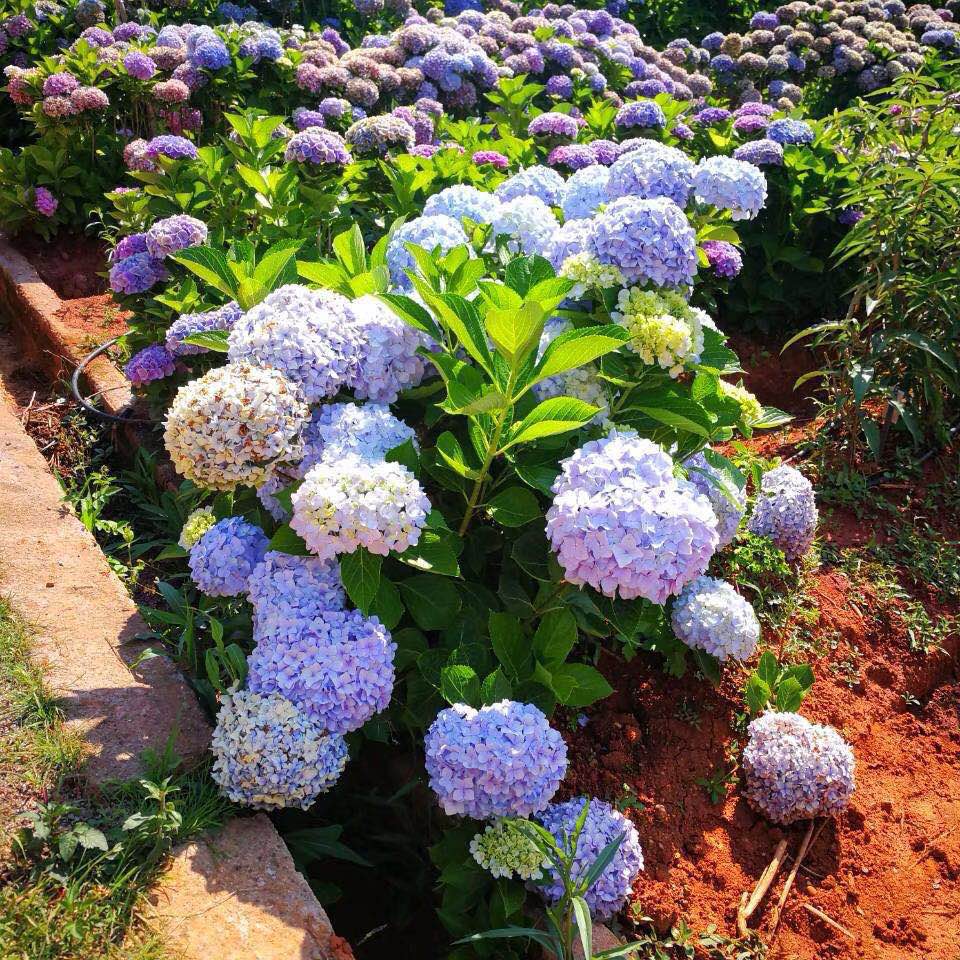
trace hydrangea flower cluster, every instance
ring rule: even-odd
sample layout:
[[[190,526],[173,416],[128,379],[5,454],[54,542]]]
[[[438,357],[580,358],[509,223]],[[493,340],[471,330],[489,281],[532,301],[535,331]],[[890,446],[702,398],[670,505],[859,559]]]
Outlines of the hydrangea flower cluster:
[[[657,364],[674,378],[678,377],[688,363],[698,363],[704,346],[703,328],[705,320],[712,327],[712,322],[704,311],[690,306],[682,296],[670,291],[658,293],[634,287],[622,289],[618,295],[617,310],[611,313],[611,318],[625,327],[631,335],[629,346],[647,364]]]
[[[733,155],[734,159],[754,164],[758,167],[767,166],[782,166],[784,159],[783,145],[773,140],[764,138],[744,143],[736,148]]]
[[[422,212],[426,216],[443,215],[459,222],[465,217],[477,223],[484,224],[493,222],[500,208],[500,201],[493,195],[466,184],[458,184],[446,188],[427,198]]]
[[[773,822],[786,825],[798,820],[840,814],[847,806],[855,788],[853,751],[834,728],[811,723],[796,713],[767,712],[748,725],[749,739],[741,757],[746,783],[745,794],[750,803]]]
[[[354,379],[360,360],[361,340],[351,302],[340,294],[327,290],[314,290],[302,285],[288,284],[277,289],[235,321],[230,333],[228,355],[232,363],[248,362],[280,371],[301,389],[306,402],[314,403],[335,394]]]
[[[709,502],[690,482],[674,477],[672,459],[659,446],[628,431],[613,431],[605,438],[587,443],[561,463],[561,473],[553,487],[554,501],[547,513],[546,533],[569,582],[579,585],[589,585],[606,596],[634,599],[641,596],[659,605],[705,571],[718,544],[717,519]]]
[[[292,495],[293,514],[290,525],[302,537],[311,551],[321,558],[330,559],[341,553],[351,553],[361,546],[375,554],[386,556],[392,549],[401,552],[418,543],[430,505],[419,483],[406,467],[394,462],[374,462],[350,455],[333,464],[322,461],[307,471],[302,484]]]
[[[732,220],[754,219],[764,206],[767,195],[767,184],[763,173],[754,165],[745,161],[723,156],[715,156],[704,159],[698,164],[693,176],[693,191],[698,201],[730,212]]]
[[[548,206],[555,206],[559,204],[564,188],[564,180],[555,170],[541,166],[532,166],[513,175],[498,185],[495,191],[497,199],[504,203],[526,196],[537,197]]]
[[[34,193],[34,206],[37,212],[43,216],[49,218],[54,216],[59,205],[59,202],[49,189],[41,186],[35,188]]]
[[[389,633],[376,617],[365,617],[358,611],[327,610],[309,621],[300,621],[282,630],[274,622],[270,631],[260,631],[258,643],[248,659],[248,684],[250,690],[262,694],[278,692],[294,703],[309,717],[321,723],[328,732],[344,734],[358,729],[375,714],[387,709],[393,690],[395,645]]]
[[[551,727],[545,715],[536,706],[508,700],[477,709],[459,703],[440,712],[425,737],[426,764],[430,785],[445,813],[481,819],[503,816],[527,817],[544,809],[556,791],[567,770],[567,748],[560,734]]]
[[[184,356],[209,352],[205,347],[184,342],[188,337],[203,333],[219,331],[230,331],[243,312],[236,302],[232,301],[224,306],[200,313],[182,315],[169,326],[166,333],[166,349],[174,356]]]
[[[732,279],[739,275],[743,266],[743,259],[738,249],[732,244],[726,241],[707,240],[700,245],[706,255],[710,265],[717,276],[727,279]]]
[[[735,400],[740,405],[742,422],[749,425],[757,424],[763,418],[763,407],[757,398],[741,384],[733,384],[727,381],[721,380],[719,384],[721,392],[725,397]]]
[[[744,661],[754,654],[760,635],[760,625],[753,608],[729,583],[707,576],[701,576],[686,586],[674,603],[671,614],[671,621],[675,635],[689,647],[702,650],[722,661],[729,659]]]
[[[429,251],[439,248],[442,256],[455,247],[467,244],[468,239],[459,221],[447,215],[435,214],[427,216],[422,216],[406,222],[393,233],[387,247],[386,257],[392,283],[400,292],[410,292],[413,287],[407,272],[419,273],[413,257],[406,248],[406,244],[413,244]]]
[[[590,218],[596,213],[600,206],[609,200],[609,191],[610,169],[600,164],[593,163],[578,170],[566,181],[560,203],[566,222]]]
[[[178,542],[179,546],[187,550],[194,546],[207,531],[217,522],[212,507],[201,507],[192,511],[185,520]]]
[[[284,157],[289,162],[296,162],[313,166],[343,166],[351,161],[350,153],[343,138],[335,132],[314,127],[310,127],[293,135],[286,146]]]
[[[718,521],[718,549],[721,549],[733,541],[746,510],[746,489],[731,489],[729,482],[725,481],[720,472],[709,463],[703,453],[698,453],[685,460],[683,465],[687,469],[689,480],[710,502]]]
[[[110,287],[114,292],[127,295],[134,295],[145,292],[159,282],[169,279],[169,274],[162,262],[144,251],[119,260],[110,267],[109,274]]]
[[[683,151],[654,141],[641,141],[641,145],[624,153],[611,165],[608,191],[610,199],[629,197],[648,199],[656,197],[665,197],[681,207],[686,206],[692,186],[694,169],[694,163]]]
[[[652,100],[639,100],[627,103],[620,107],[615,118],[615,126],[620,129],[643,128],[661,129],[666,125],[666,118],[660,105]]]
[[[802,556],[810,549],[814,536],[818,517],[812,485],[798,470],[787,465],[781,465],[764,474],[761,483],[761,489],[748,524],[749,530],[755,534],[768,537],[783,550],[788,559],[794,560]]]
[[[132,356],[124,368],[124,374],[133,386],[141,386],[147,383],[170,376],[175,371],[175,361],[173,355],[162,345],[154,344],[142,349]]]
[[[262,560],[267,550],[268,540],[260,528],[238,517],[229,517],[215,523],[190,549],[189,564],[192,577],[200,591],[210,596],[238,596],[247,592],[249,579],[254,569]]]
[[[492,225],[494,235],[508,237],[507,246],[511,252],[529,255],[542,255],[559,226],[558,222],[551,209],[538,196],[524,195],[505,201],[500,205]]]
[[[498,819],[472,838],[469,849],[474,860],[496,878],[510,879],[515,878],[525,881],[540,880],[548,862],[535,844],[528,838],[508,819]]]
[[[396,400],[401,390],[418,385],[424,377],[426,361],[417,351],[419,347],[425,346],[427,338],[405,322],[377,298],[371,295],[365,295],[351,302],[357,336],[361,340],[357,368],[349,383],[357,397],[390,404]]]
[[[170,255],[192,246],[202,245],[206,241],[208,232],[205,223],[191,216],[179,214],[157,221],[146,232],[145,243],[148,254],[159,261]]]
[[[528,133],[532,136],[547,136],[572,140],[576,138],[579,132],[580,125],[576,119],[570,115],[556,112],[545,112],[532,119],[528,126]]]
[[[200,486],[220,490],[231,490],[240,484],[258,486],[270,476],[276,459],[294,456],[299,450],[299,436],[308,415],[308,409],[295,385],[279,371],[240,363],[228,363],[180,387],[167,413],[164,436],[165,446],[177,471]]]
[[[631,895],[633,883],[644,866],[643,854],[638,834],[632,822],[608,803],[596,798],[590,799],[581,796],[562,803],[552,804],[537,818],[561,845],[571,836],[585,804],[589,803],[589,808],[577,845],[573,869],[573,877],[582,877],[607,845],[621,837],[621,842],[613,858],[586,893],[585,898],[592,912],[601,918],[611,916],[619,911]],[[556,902],[564,894],[563,884],[552,867],[547,867],[547,875],[552,881],[540,889],[547,899]]]
[[[268,810],[292,806],[308,809],[321,794],[329,790],[340,777],[348,759],[348,749],[342,736],[328,733],[291,702],[278,694],[261,695],[245,689],[223,695],[211,744],[215,760],[211,774],[229,800]]]
[[[386,405],[374,403],[359,405],[350,402],[324,405],[314,415],[304,435],[305,446],[314,464],[325,457],[332,463],[351,455],[374,461],[383,459],[389,451],[409,440],[416,446],[415,431],[392,414]]]
[[[248,598],[254,611],[254,638],[258,640],[265,636],[307,625],[327,612],[344,609],[346,598],[337,564],[314,557],[295,556],[267,550],[248,581]]]

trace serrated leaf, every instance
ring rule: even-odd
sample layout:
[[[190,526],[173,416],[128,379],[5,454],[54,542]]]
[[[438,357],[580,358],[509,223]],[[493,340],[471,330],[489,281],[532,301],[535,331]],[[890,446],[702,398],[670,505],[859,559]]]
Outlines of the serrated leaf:
[[[480,706],[480,692],[481,688],[479,679],[472,667],[458,664],[444,666],[441,671],[440,691],[445,700],[452,705],[462,703],[476,707]]]
[[[274,551],[297,556],[311,556],[311,553],[307,547],[305,542],[287,523],[277,528],[268,545],[268,550]]]
[[[801,705],[804,695],[804,691],[797,679],[793,677],[788,677],[777,686],[776,693],[776,703],[778,711],[789,712],[796,712]]]
[[[364,614],[369,614],[380,587],[381,579],[382,557],[372,554],[364,548],[359,548],[352,553],[340,555],[340,573],[344,588],[354,605]]]
[[[529,642],[518,619],[509,613],[490,612],[488,623],[491,641],[495,654],[509,676],[520,678],[527,676],[532,665],[532,656]]]
[[[487,512],[497,523],[507,527],[520,527],[542,516],[542,511],[536,496],[528,489],[524,487],[514,486],[503,490],[492,498],[487,504]]]
[[[481,687],[481,701],[486,705],[499,702],[504,699],[509,699],[512,695],[512,685],[500,666],[483,680]]]
[[[545,400],[539,404],[518,424],[511,431],[508,447],[546,437],[564,433],[579,429],[591,421],[599,411],[598,407],[570,397],[558,397]]]
[[[616,324],[569,331],[558,336],[548,345],[535,369],[533,382],[538,382],[549,377],[580,367],[606,354],[618,349],[628,340],[629,336],[624,328]]]

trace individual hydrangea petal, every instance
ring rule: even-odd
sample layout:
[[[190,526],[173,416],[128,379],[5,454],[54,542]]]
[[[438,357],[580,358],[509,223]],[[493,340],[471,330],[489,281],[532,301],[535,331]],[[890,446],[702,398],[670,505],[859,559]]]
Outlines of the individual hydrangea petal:
[[[748,725],[748,742],[742,754],[742,764],[746,781],[745,795],[751,804],[775,823],[786,825],[802,819],[835,815],[846,809],[855,788],[853,751],[834,728],[811,723],[799,714],[783,712],[767,712]]]
[[[394,683],[394,657],[396,649],[389,632],[376,617],[366,617],[358,611],[327,610],[307,622],[302,620],[285,628],[259,629],[259,641],[248,659],[248,683],[251,690],[260,693],[278,692],[293,702],[309,717],[317,721],[329,732],[344,734],[359,729],[366,721],[389,705]]]
[[[703,453],[698,453],[685,460],[683,465],[688,471],[688,479],[710,502],[718,521],[718,551],[733,541],[746,510],[746,489],[731,489],[731,484],[724,479],[720,472],[709,463]]]
[[[214,524],[197,542],[191,549],[188,560],[192,578],[199,589],[208,596],[238,596],[247,592],[249,579],[255,567],[259,564],[267,550],[268,540],[260,528],[238,517],[229,517]]]
[[[165,446],[178,472],[203,487],[230,491],[240,484],[259,486],[269,477],[277,460],[282,457],[296,459],[299,454],[299,436],[309,414],[295,385],[280,372],[243,363],[233,363],[215,369],[181,387],[167,413],[164,436]]]
[[[246,690],[223,694],[210,747],[215,757],[211,775],[230,800],[266,810],[293,807],[308,809],[321,794],[329,790],[340,777],[348,759],[348,749],[342,736],[328,733],[291,702],[278,694],[262,695]]]
[[[761,482],[761,489],[748,524],[748,529],[755,534],[768,537],[783,550],[788,559],[794,560],[804,555],[809,549],[813,541],[818,517],[812,485],[798,470],[787,465],[782,465],[765,473]]]
[[[607,845],[622,836],[622,840],[614,856],[593,885],[585,892],[585,898],[592,912],[600,917],[610,917],[624,907],[632,892],[633,882],[644,866],[643,854],[637,831],[632,822],[608,803],[596,798],[590,799],[581,796],[559,804],[552,804],[537,818],[561,845],[571,836],[585,804],[589,803],[589,809],[579,838],[573,863],[573,877],[582,877],[593,864]],[[536,887],[548,901],[557,902],[564,894],[563,884],[553,868],[547,868],[548,884]]]
[[[686,586],[674,603],[671,614],[671,621],[675,635],[689,647],[702,650],[722,661],[729,659],[746,660],[754,653],[760,636],[760,625],[753,608],[729,583],[702,575]]]
[[[426,766],[431,786],[444,812],[482,819],[498,816],[528,816],[544,809],[556,791],[567,770],[567,750],[561,735],[551,727],[545,715],[534,705],[505,700],[476,710],[464,704],[457,704],[440,712],[425,737]]]

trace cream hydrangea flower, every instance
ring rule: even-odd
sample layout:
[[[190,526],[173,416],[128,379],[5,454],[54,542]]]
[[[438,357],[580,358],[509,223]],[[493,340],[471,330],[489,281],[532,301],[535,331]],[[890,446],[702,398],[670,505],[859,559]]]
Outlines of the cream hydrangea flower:
[[[203,507],[193,510],[185,520],[178,543],[183,549],[188,550],[195,545],[210,528],[216,524],[216,518],[211,507]]]
[[[513,822],[507,819],[498,819],[471,839],[469,850],[475,861],[495,877],[510,879],[515,876],[522,881],[540,880],[548,862],[535,844],[519,830]]]
[[[646,364],[657,364],[674,378],[678,377],[687,363],[698,361],[704,345],[703,327],[713,323],[703,311],[690,306],[681,295],[671,292],[654,292],[635,288],[622,289],[618,296],[618,310],[611,313],[613,319],[625,327],[631,336],[630,347]]]

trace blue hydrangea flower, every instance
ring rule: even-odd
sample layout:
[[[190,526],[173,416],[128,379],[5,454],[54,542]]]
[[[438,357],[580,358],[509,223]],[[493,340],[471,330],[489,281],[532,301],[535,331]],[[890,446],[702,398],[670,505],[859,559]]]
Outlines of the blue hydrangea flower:
[[[632,197],[648,199],[656,197],[666,197],[681,207],[685,206],[689,197],[695,167],[693,161],[682,151],[655,141],[640,141],[637,145],[620,156],[610,167],[610,176],[608,188],[609,198]]]
[[[409,292],[414,289],[407,272],[419,273],[413,257],[405,247],[409,243],[419,246],[430,252],[439,247],[442,256],[455,247],[467,244],[468,239],[459,221],[449,216],[437,214],[415,218],[405,223],[394,232],[387,246],[386,259],[393,285],[402,292]]]
[[[745,795],[750,803],[773,822],[784,825],[819,816],[834,816],[846,808],[855,789],[853,751],[834,728],[811,723],[799,714],[786,712],[767,712],[748,725],[749,740],[741,756],[746,782]]]
[[[624,104],[618,111],[615,118],[615,126],[620,129],[642,128],[649,129],[662,129],[666,124],[666,117],[661,107],[653,100],[639,100]]]
[[[464,218],[468,218],[476,223],[483,224],[492,223],[500,208],[500,202],[495,195],[480,190],[473,186],[465,184],[458,184],[446,188],[427,198],[423,211],[424,216],[444,215],[459,222]]]
[[[589,218],[609,199],[608,188],[610,173],[608,168],[598,163],[594,163],[574,173],[566,182],[560,204],[566,221]]]
[[[812,143],[814,139],[814,132],[810,125],[804,121],[788,118],[780,118],[772,121],[767,128],[767,138],[781,144],[791,144],[804,145]]]
[[[559,804],[552,804],[537,818],[562,846],[572,834],[585,804],[589,803],[588,813],[578,839],[573,870],[573,877],[581,878],[590,868],[607,845],[622,836],[622,840],[614,857],[586,893],[585,898],[592,912],[599,917],[609,917],[616,913],[625,905],[631,894],[634,880],[645,865],[638,833],[631,821],[605,801],[581,796]],[[551,867],[546,874],[552,882],[538,888],[549,901],[557,902],[563,894],[563,885],[555,870]]]
[[[161,260],[170,255],[192,246],[202,245],[206,241],[208,232],[205,223],[189,215],[179,214],[159,220],[147,230],[145,240],[147,251],[151,257]]]
[[[703,126],[713,126],[729,120],[732,115],[731,111],[727,109],[719,107],[706,107],[694,114],[691,120],[692,124]]]
[[[697,271],[696,236],[683,211],[672,200],[662,197],[647,199],[624,197],[611,202],[594,222],[593,246],[599,262],[618,267],[628,284],[649,281],[661,286],[679,286],[691,283]]]
[[[592,221],[585,219],[573,219],[567,221],[564,225],[554,232],[549,241],[544,248],[542,255],[550,261],[555,271],[559,272],[562,265],[567,258],[587,251],[590,246],[593,229]]]
[[[556,791],[567,770],[567,749],[561,735],[551,727],[545,715],[534,705],[507,700],[477,709],[459,703],[440,712],[425,736],[426,767],[430,784],[442,809],[448,814],[483,819],[499,816],[528,816],[544,809]]]
[[[818,517],[812,485],[798,470],[785,464],[765,473],[761,482],[761,489],[748,524],[748,529],[755,534],[768,537],[783,550],[788,559],[797,559],[808,551],[813,541]]]
[[[394,659],[396,648],[389,632],[375,616],[366,617],[358,611],[324,611],[311,621],[301,621],[287,628],[259,632],[259,641],[248,659],[248,685],[251,690],[261,694],[278,692],[297,705],[307,716],[321,724],[327,732],[344,734],[359,729],[369,719],[389,706],[395,678]]]
[[[210,596],[237,596],[247,592],[250,575],[266,554],[268,539],[260,528],[238,517],[229,517],[218,522],[206,532],[191,549],[188,560],[192,578],[201,591]]]
[[[327,611],[343,610],[346,600],[338,564],[314,557],[296,556],[268,550],[254,569],[248,581],[248,597],[254,612],[254,640],[260,640],[263,636],[313,621]]]
[[[114,292],[129,295],[133,295],[145,292],[156,284],[169,278],[169,274],[162,261],[155,258],[146,252],[131,255],[114,263],[109,272],[110,287]]]
[[[699,202],[729,211],[733,220],[755,219],[765,204],[767,193],[766,177],[755,165],[745,161],[723,156],[713,156],[700,161],[694,172],[693,181],[694,195]]]
[[[560,174],[548,167],[536,165],[518,172],[497,186],[495,193],[500,202],[507,202],[522,196],[535,196],[549,206],[558,206],[564,187],[564,181]]]
[[[505,236],[509,238],[507,246],[511,252],[529,255],[542,255],[555,231],[559,228],[559,224],[550,207],[537,196],[527,195],[513,198],[502,203],[493,222],[492,229],[493,236]]]
[[[166,348],[174,356],[194,355],[209,352],[206,347],[185,343],[186,338],[197,334],[218,331],[229,331],[242,314],[242,311],[236,302],[232,301],[224,306],[200,313],[182,315],[169,326],[166,333]]]
[[[333,395],[353,380],[358,369],[362,339],[358,331],[350,301],[341,295],[328,290],[316,290],[290,283],[274,291],[235,322],[230,334],[228,355],[231,362],[246,361],[281,371],[301,388],[307,401],[313,403]]]
[[[554,501],[547,513],[546,534],[569,583],[589,585],[606,596],[628,599],[643,597],[659,605],[705,571],[718,544],[717,519],[709,502],[691,482],[673,477],[673,461],[660,447],[630,431],[613,431],[605,439],[589,442],[561,463],[561,473],[554,485]]]
[[[246,690],[223,694],[210,747],[215,759],[211,774],[229,800],[268,810],[289,807],[310,808],[319,795],[329,790],[340,777],[348,759],[348,748],[342,736],[327,733],[319,723],[311,719],[291,702],[278,694],[264,696]]]
[[[171,375],[175,369],[174,357],[163,345],[153,344],[139,351],[133,355],[124,368],[124,372],[128,380],[136,387]]]
[[[760,635],[760,626],[753,608],[729,583],[702,575],[686,586],[672,606],[671,621],[675,635],[690,648],[700,649],[722,661],[729,659],[746,660],[755,652]]]
[[[684,461],[690,482],[709,500],[717,517],[719,542],[718,549],[722,549],[734,539],[746,509],[746,489],[731,489],[730,484],[724,481],[720,472],[710,465],[703,453],[698,453]]]
[[[783,146],[774,140],[764,138],[742,144],[736,148],[733,155],[735,159],[751,163],[757,166],[779,166],[783,164],[784,156]]]

